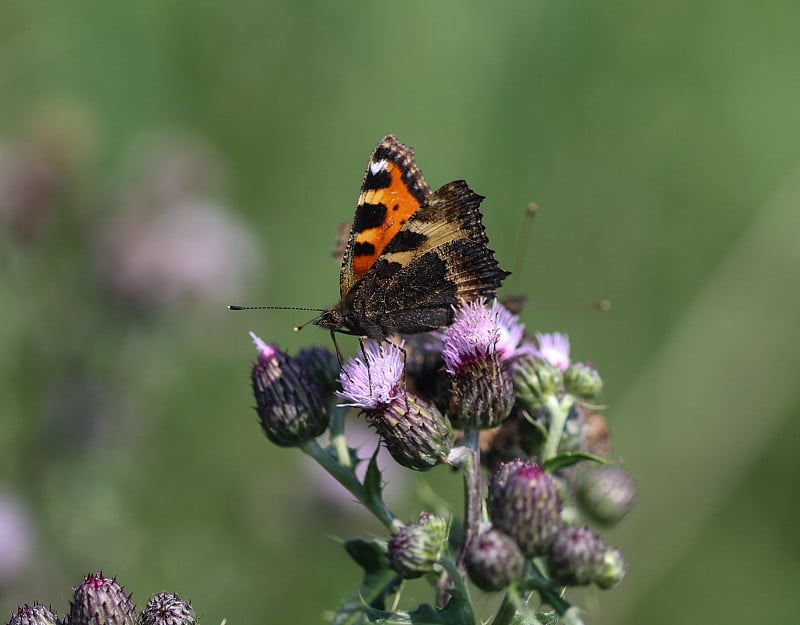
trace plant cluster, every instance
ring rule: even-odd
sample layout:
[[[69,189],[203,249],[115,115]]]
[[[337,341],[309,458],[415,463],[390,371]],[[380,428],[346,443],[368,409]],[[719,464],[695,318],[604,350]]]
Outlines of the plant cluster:
[[[365,572],[359,589],[340,604],[331,621],[336,625],[368,623],[432,623],[473,625],[482,622],[474,610],[469,582],[483,591],[505,593],[491,623],[582,623],[581,611],[565,596],[568,587],[592,584],[601,589],[612,588],[624,578],[626,567],[620,550],[605,544],[589,525],[609,526],[621,520],[633,505],[636,490],[629,474],[611,460],[609,430],[596,402],[603,383],[596,369],[586,362],[571,362],[568,337],[557,333],[528,336],[516,315],[498,301],[478,300],[457,307],[452,324],[443,331],[380,342],[361,342],[361,354],[341,366],[333,352],[314,346],[291,356],[251,333],[259,355],[250,372],[258,416],[266,436],[276,445],[299,448],[318,462],[387,527],[386,537],[346,541],[345,550]],[[375,457],[361,459],[347,441],[346,412],[354,409],[369,422],[394,460],[409,470],[426,471],[440,464],[449,465],[463,474],[465,508],[462,518],[423,510],[415,521],[403,522],[389,508],[382,496],[383,479]],[[395,608],[405,580],[422,577],[431,584],[432,601],[407,612]],[[355,470],[361,462],[369,463],[362,480]]]

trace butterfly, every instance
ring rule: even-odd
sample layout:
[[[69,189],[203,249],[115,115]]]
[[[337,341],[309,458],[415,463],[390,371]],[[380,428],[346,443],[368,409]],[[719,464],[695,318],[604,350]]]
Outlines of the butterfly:
[[[381,341],[398,334],[418,334],[442,328],[452,323],[455,305],[482,297],[493,298],[508,272],[500,269],[488,242],[479,207],[483,197],[473,192],[464,180],[451,182],[432,192],[414,159],[414,151],[389,134],[380,141],[369,159],[358,199],[355,215],[343,255],[340,273],[340,301],[313,320],[314,324],[331,331],[332,337],[337,332]]]

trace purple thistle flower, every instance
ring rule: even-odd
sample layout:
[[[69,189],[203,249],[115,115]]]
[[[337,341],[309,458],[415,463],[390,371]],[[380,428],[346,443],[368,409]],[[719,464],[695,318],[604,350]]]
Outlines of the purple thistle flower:
[[[513,380],[511,370],[511,362],[520,352],[519,343],[522,337],[523,327],[514,316],[495,300],[489,305],[484,298],[462,305],[455,311],[454,323],[445,331],[445,342],[442,354],[446,369],[451,378],[452,394],[450,413],[457,423],[464,428],[488,429],[499,425],[508,415],[513,405]]]
[[[371,342],[364,347],[365,359],[353,358],[343,367],[339,380],[343,390],[335,393],[349,402],[338,405],[360,408],[381,436],[392,457],[401,465],[411,469],[423,471],[447,460],[452,444],[452,429],[448,420],[432,405],[406,391],[402,382],[403,374],[402,347],[389,343],[377,343]]]
[[[558,367],[561,371],[565,371],[570,365],[570,345],[568,335],[557,332],[550,334],[537,332],[536,337],[538,344],[538,349],[535,349],[534,355],[541,358]]]
[[[389,406],[403,394],[400,382],[403,375],[403,362],[402,347],[389,343],[368,342],[364,348],[365,359],[352,358],[343,366],[339,379],[343,391],[336,391],[336,395],[349,401],[338,405],[356,407],[366,411],[378,411]]]
[[[531,346],[525,345],[520,346],[524,330],[524,324],[520,323],[518,317],[503,307],[499,301],[494,300],[489,304],[483,298],[464,304],[455,309],[454,321],[444,333],[445,343],[442,356],[449,373],[454,373],[470,360],[481,359],[495,353],[501,362],[506,362],[531,351]]]

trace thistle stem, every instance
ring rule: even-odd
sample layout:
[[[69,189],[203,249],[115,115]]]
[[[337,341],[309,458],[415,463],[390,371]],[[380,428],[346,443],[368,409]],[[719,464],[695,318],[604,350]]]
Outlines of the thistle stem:
[[[469,453],[465,456],[462,464],[464,475],[464,526],[462,539],[457,560],[457,566],[463,577],[465,569],[464,563],[467,547],[473,537],[477,535],[481,518],[481,492],[480,469],[479,430],[474,429],[464,429],[463,446],[469,449]]]
[[[543,460],[548,460],[556,455],[569,412],[574,402],[574,398],[570,395],[566,395],[560,402],[556,396],[548,395],[545,401],[545,406],[550,415],[550,424],[546,441],[543,452]]]
[[[392,531],[399,529],[401,523],[388,509],[382,499],[369,497],[364,486],[358,479],[351,467],[344,466],[322,448],[316,440],[310,440],[300,448],[315,460],[359,501],[363,505],[379,519],[386,527]]]
[[[336,453],[339,463],[345,467],[352,468],[350,453],[349,452],[344,431],[344,411],[337,407],[331,406],[330,440],[331,444]]]

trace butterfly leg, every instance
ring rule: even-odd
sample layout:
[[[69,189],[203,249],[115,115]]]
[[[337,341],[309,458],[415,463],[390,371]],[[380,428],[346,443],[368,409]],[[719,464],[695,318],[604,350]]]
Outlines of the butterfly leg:
[[[371,373],[369,361],[365,349],[365,340],[368,338],[365,336],[359,336],[359,342],[361,353],[364,359],[367,370],[369,388],[370,396],[372,393]]]

